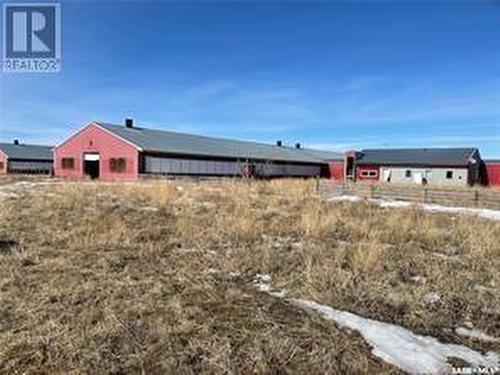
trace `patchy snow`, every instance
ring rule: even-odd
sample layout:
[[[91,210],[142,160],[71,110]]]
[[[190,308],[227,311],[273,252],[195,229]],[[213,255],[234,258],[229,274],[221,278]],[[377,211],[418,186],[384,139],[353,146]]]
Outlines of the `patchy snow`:
[[[482,341],[489,342],[499,342],[500,340],[499,338],[496,338],[489,335],[480,330],[476,329],[472,329],[464,327],[459,327],[455,329],[456,334],[457,334],[461,336],[468,337]]]
[[[427,282],[427,278],[425,276],[417,275],[413,275],[415,276],[410,276],[409,280],[415,283],[424,284]]]
[[[0,199],[5,198],[16,198],[20,197],[16,193],[7,191],[8,192],[0,191]]]
[[[255,285],[259,291],[267,293],[274,297],[283,298],[285,297],[285,293],[276,289],[272,287],[270,283],[271,279],[270,275],[264,274],[257,274],[254,280]]]
[[[212,268],[208,268],[205,272],[205,274],[210,275],[216,275],[220,273],[220,270]]]
[[[340,195],[342,196],[336,196],[328,199],[326,200],[334,202],[337,201],[356,202],[358,202],[362,200],[362,198],[358,196],[344,195]]]
[[[141,211],[152,212],[157,212],[158,210],[158,208],[157,207],[149,206],[145,206],[141,207],[137,207],[137,209]]]
[[[270,283],[271,281],[271,276],[267,274],[257,274],[255,279],[263,283]]]
[[[491,352],[484,355],[465,346],[452,344],[443,344],[433,337],[417,335],[402,327],[361,317],[352,313],[333,309],[333,308],[310,301],[297,299],[292,299],[292,303],[303,309],[315,311],[328,320],[332,320],[343,327],[358,331],[373,348],[372,352],[376,356],[404,371],[414,374],[429,373],[447,373],[453,371],[447,359],[453,357],[462,359],[474,367],[482,366],[490,368],[498,368],[500,357],[497,353]]]
[[[432,305],[440,301],[441,299],[440,295],[438,293],[432,292],[424,295],[423,298],[425,304]]]
[[[366,201],[377,204],[381,207],[386,208],[420,208],[427,212],[440,213],[461,214],[479,217],[491,220],[500,221],[500,210],[485,209],[449,206],[445,206],[434,204],[427,204],[404,201],[373,199],[366,199]],[[358,196],[344,195],[327,198],[327,201],[333,202],[338,201],[357,202],[365,200]]]
[[[418,335],[402,327],[362,317],[349,312],[334,309],[328,306],[319,304],[315,302],[301,299],[286,299],[291,303],[304,310],[317,312],[324,318],[335,322],[340,326],[352,330],[357,330],[372,347],[372,353],[376,356],[406,372],[414,374],[431,373],[452,373],[452,366],[447,362],[449,358],[460,358],[476,368],[480,366],[498,371],[500,364],[500,356],[494,352],[483,354],[462,345],[450,344],[444,344],[432,337]],[[259,290],[279,298],[285,298],[285,293],[274,290],[270,283],[271,279],[269,275],[258,274],[254,282]]]

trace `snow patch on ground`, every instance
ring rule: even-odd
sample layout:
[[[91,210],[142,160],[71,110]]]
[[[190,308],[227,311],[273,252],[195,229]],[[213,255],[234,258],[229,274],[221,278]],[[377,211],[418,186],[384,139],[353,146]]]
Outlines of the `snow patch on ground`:
[[[455,329],[456,334],[462,336],[487,342],[499,342],[500,340],[500,339],[491,336],[478,329],[471,329],[464,327],[459,327]]]
[[[404,371],[414,374],[427,373],[447,373],[453,371],[447,359],[451,357],[460,358],[475,367],[480,366],[491,368],[498,368],[500,358],[497,353],[491,352],[484,355],[462,345],[444,344],[432,337],[417,335],[402,327],[361,317],[351,313],[334,309],[311,301],[295,299],[291,301],[299,307],[317,312],[327,320],[332,320],[343,327],[358,331],[373,348],[372,352],[376,356]]]
[[[449,206],[445,206],[434,204],[427,204],[393,200],[366,199],[366,201],[377,204],[383,208],[420,208],[426,211],[436,213],[465,214],[466,215],[475,216],[491,220],[500,221],[500,211],[498,210],[473,208]],[[338,201],[355,202],[363,201],[364,199],[358,196],[344,195],[329,198],[327,201],[334,202]]]
[[[270,275],[264,274],[257,274],[254,280],[254,284],[259,291],[267,293],[274,297],[283,298],[285,297],[285,293],[276,289],[272,287],[270,283],[271,279]]]
[[[361,197],[357,196],[345,195],[341,195],[343,196],[337,196],[329,198],[328,201],[334,202],[337,201],[356,202],[362,201],[363,200]]]
[[[349,329],[358,331],[372,347],[372,353],[376,356],[406,372],[414,374],[429,373],[449,373],[453,370],[447,359],[452,357],[460,358],[476,368],[481,366],[491,369],[498,370],[500,365],[500,356],[494,352],[489,352],[484,355],[465,346],[453,344],[443,344],[433,337],[417,335],[402,327],[362,317],[349,312],[334,309],[328,306],[319,304],[315,302],[301,299],[286,299],[290,302],[301,309],[318,313],[324,318],[336,322],[339,326]],[[269,275],[258,274],[254,281],[257,288],[261,291],[280,298],[284,298],[285,294],[272,288],[270,283],[271,279]]]
[[[423,296],[424,303],[428,305],[432,305],[435,304],[441,300],[441,298],[439,294],[435,292],[430,292],[432,293],[428,293]]]
[[[417,275],[413,275],[415,276],[410,276],[409,280],[415,283],[424,284],[427,282],[427,278],[425,276]]]

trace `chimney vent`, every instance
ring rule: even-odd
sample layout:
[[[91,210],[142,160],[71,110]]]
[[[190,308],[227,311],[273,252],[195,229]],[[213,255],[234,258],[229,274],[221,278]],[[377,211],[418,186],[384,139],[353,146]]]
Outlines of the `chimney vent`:
[[[133,119],[131,118],[126,118],[125,121],[125,126],[128,128],[133,128]]]
[[[18,139],[14,139],[13,144],[15,145],[19,145],[19,140]]]
[[[280,140],[279,139],[276,143],[276,144],[278,147],[282,147],[282,141]]]
[[[300,143],[296,143],[295,146],[296,149],[300,149],[301,148],[301,144]]]

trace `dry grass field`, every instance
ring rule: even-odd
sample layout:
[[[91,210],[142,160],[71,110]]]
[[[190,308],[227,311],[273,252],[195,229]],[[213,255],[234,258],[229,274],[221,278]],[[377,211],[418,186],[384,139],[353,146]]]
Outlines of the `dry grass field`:
[[[432,336],[444,343],[461,344],[479,351],[500,351],[500,222],[448,214],[432,214],[412,209],[384,209],[370,203],[326,202],[314,195],[314,181],[277,181],[263,182],[222,181],[197,183],[151,182],[120,184],[88,183],[54,183],[21,188],[0,198],[0,373],[388,373],[401,371],[373,355],[369,344],[355,331],[347,330],[287,302],[256,290],[254,281],[257,274],[271,275],[273,286],[286,292],[289,297],[311,300],[372,319],[405,327],[416,333]],[[488,341],[457,334],[459,328],[481,331],[489,337]]]

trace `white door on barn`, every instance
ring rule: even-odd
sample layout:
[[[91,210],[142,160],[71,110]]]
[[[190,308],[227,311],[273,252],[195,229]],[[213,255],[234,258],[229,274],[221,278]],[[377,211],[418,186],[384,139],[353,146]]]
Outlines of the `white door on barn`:
[[[423,173],[421,172],[415,172],[413,176],[414,176],[414,182],[420,184],[422,184],[423,177]]]
[[[383,172],[382,177],[382,181],[385,182],[390,182],[391,173],[391,169],[384,169]]]

